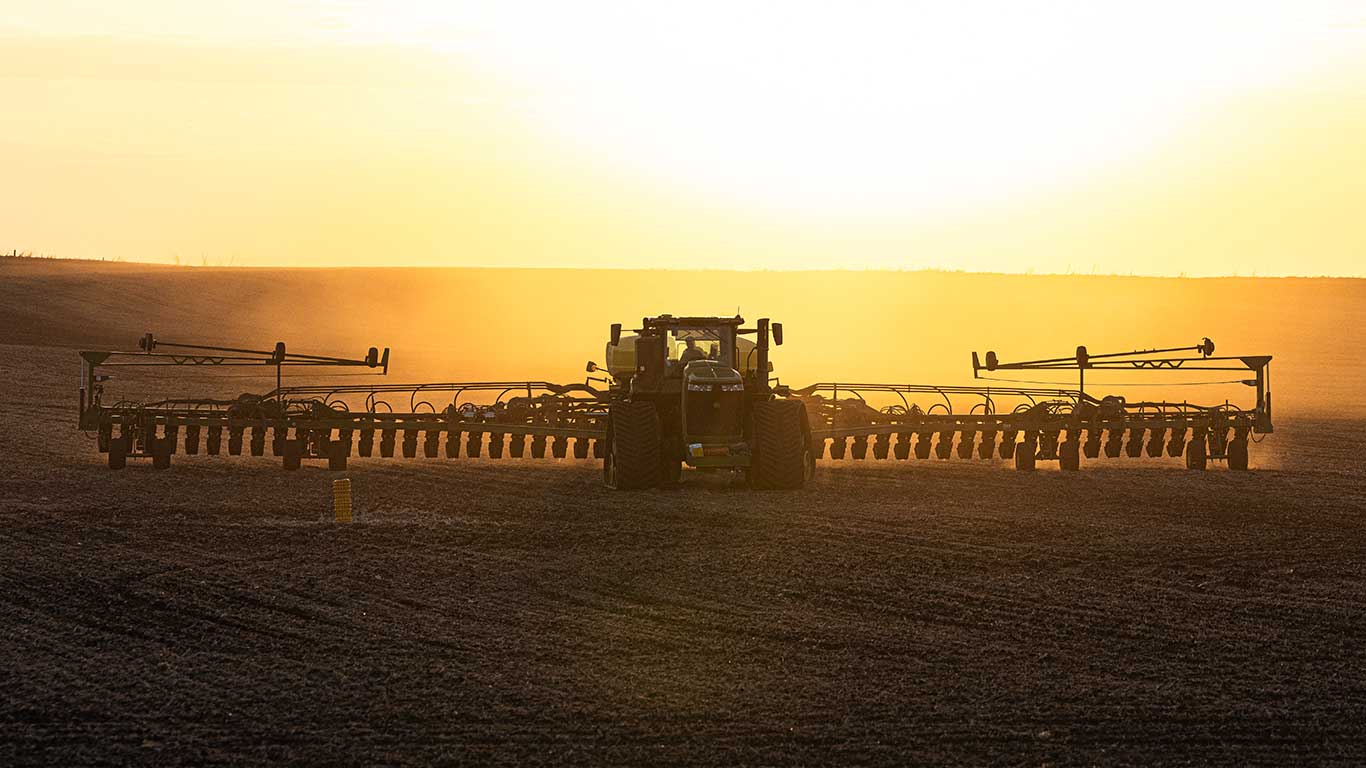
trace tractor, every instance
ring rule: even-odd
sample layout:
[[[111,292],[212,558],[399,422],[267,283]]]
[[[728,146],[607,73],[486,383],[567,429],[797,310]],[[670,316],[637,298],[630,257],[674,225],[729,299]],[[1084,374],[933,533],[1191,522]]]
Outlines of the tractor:
[[[607,411],[603,473],[606,486],[615,489],[639,489],[678,484],[684,464],[705,471],[741,472],[749,485],[757,489],[799,489],[812,477],[816,459],[808,416],[802,400],[785,398],[787,388],[771,384],[770,343],[783,344],[782,325],[763,318],[752,328],[744,328],[742,317],[680,317],[663,315],[643,318],[640,327],[623,336],[621,324],[613,324],[606,352]],[[586,368],[590,374],[604,369],[591,361]]]

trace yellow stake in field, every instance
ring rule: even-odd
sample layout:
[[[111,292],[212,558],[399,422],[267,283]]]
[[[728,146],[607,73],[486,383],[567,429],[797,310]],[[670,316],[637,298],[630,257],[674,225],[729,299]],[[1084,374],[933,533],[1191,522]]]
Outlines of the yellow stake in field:
[[[340,479],[333,482],[333,504],[335,521],[341,523],[352,523],[352,510],[351,483],[349,479]]]

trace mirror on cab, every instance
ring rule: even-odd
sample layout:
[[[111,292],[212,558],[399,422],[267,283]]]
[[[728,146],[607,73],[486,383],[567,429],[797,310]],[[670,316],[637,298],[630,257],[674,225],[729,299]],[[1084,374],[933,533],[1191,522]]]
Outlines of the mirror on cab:
[[[611,345],[615,346],[619,345],[621,336],[622,325],[619,323],[615,323],[611,325],[611,332],[610,341]]]
[[[774,344],[780,347],[783,343],[783,327],[781,323],[773,323],[771,326],[771,330]]]
[[[596,363],[592,361],[588,361],[585,369],[587,373],[592,373],[598,371],[599,367]]]

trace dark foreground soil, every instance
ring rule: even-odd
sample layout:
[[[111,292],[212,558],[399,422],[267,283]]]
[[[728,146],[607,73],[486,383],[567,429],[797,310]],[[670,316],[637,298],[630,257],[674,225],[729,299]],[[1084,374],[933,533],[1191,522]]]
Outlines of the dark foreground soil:
[[[184,457],[162,474],[141,463],[111,474],[72,425],[67,370],[26,388],[4,373],[15,413],[0,441],[0,764],[433,763],[985,764],[1096,763],[1360,764],[1366,760],[1366,477],[1359,455],[1366,424],[1289,422],[1253,453],[1253,473],[1186,473],[1174,464],[1088,465],[1081,474],[1017,473],[992,465],[929,462],[823,465],[813,490],[755,494],[694,472],[676,492],[606,493],[591,462],[352,460],[359,522],[339,526],[328,515],[331,474],[314,467],[287,476],[273,459]]]

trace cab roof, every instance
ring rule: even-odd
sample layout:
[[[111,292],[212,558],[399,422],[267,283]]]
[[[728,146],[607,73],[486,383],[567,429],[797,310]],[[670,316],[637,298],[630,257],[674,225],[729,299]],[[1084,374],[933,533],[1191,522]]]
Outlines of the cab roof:
[[[699,327],[724,325],[741,326],[745,320],[739,315],[731,317],[699,316],[675,316],[666,314],[653,317],[647,317],[642,320],[643,328]]]

